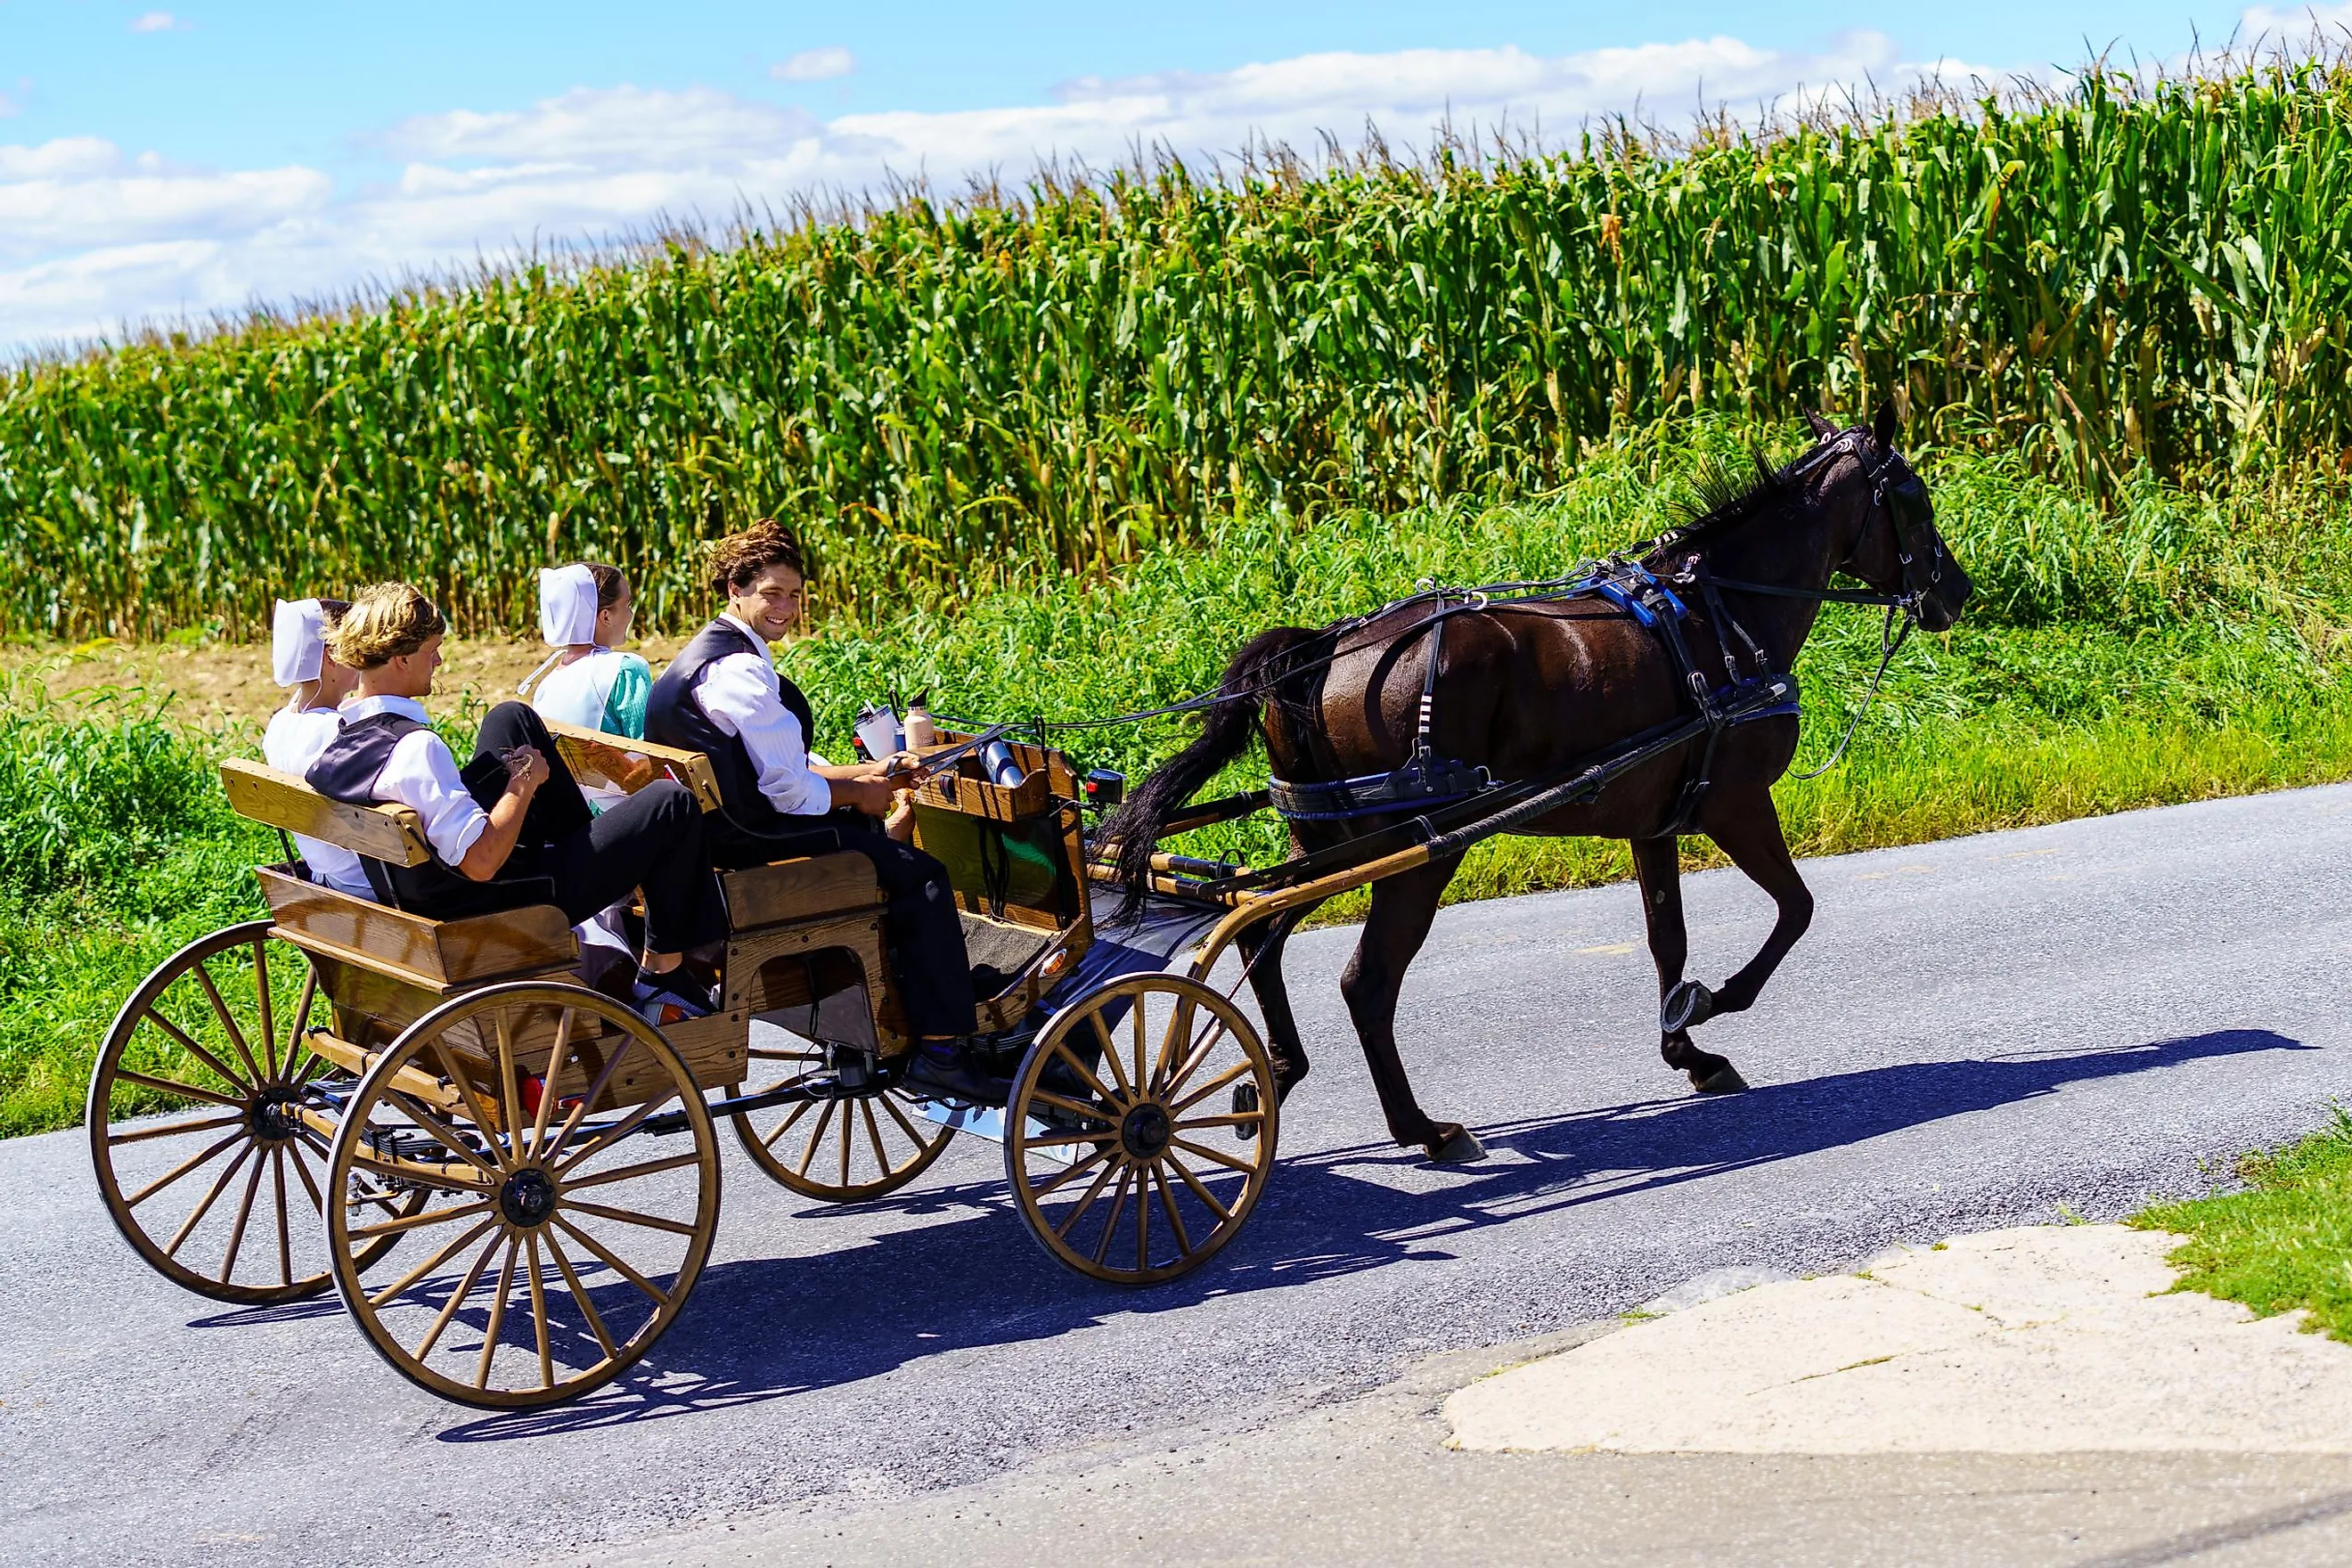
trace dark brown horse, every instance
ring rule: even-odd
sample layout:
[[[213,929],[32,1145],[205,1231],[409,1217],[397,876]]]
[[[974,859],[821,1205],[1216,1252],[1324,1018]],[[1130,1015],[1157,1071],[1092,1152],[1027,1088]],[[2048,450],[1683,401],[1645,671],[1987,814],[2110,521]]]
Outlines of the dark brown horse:
[[[1789,671],[1811,631],[1832,578],[1843,573],[1903,603],[1930,632],[1953,625],[1971,587],[1935,531],[1924,488],[1895,448],[1891,406],[1870,427],[1839,431],[1812,416],[1818,445],[1800,460],[1710,500],[1705,514],[1657,542],[1640,564],[1679,588],[1691,614],[1679,623],[1684,652],[1620,602],[1599,596],[1497,598],[1444,616],[1430,706],[1432,750],[1504,781],[1539,780],[1694,712],[1693,674],[1723,688],[1727,675]],[[1633,766],[1588,802],[1566,805],[1513,828],[1521,834],[1629,839],[1662,994],[1662,1056],[1703,1094],[1746,1088],[1729,1061],[1696,1047],[1688,1031],[1712,1016],[1746,1010],[1810,921],[1813,904],[1787,848],[1769,787],[1790,765],[1800,725],[1792,712],[1724,728],[1706,758],[1698,737]],[[1425,597],[1340,629],[1276,628],[1251,641],[1231,663],[1201,738],[1147,779],[1108,828],[1130,891],[1143,887],[1160,827],[1261,731],[1275,777],[1293,784],[1360,778],[1400,767],[1413,745],[1423,704],[1433,609]],[[1400,989],[1460,859],[1457,852],[1376,882],[1363,933],[1340,982],[1393,1138],[1445,1163],[1479,1158],[1484,1150],[1464,1127],[1426,1116],[1409,1086],[1393,1030]],[[1687,952],[1676,847],[1679,831],[1704,833],[1776,902],[1779,919],[1755,958],[1713,992],[1682,980]],[[1276,916],[1243,943],[1285,1095],[1308,1070],[1280,971],[1281,949],[1304,908]],[[1343,821],[1293,821],[1299,849],[1307,853],[1411,817],[1411,807]]]

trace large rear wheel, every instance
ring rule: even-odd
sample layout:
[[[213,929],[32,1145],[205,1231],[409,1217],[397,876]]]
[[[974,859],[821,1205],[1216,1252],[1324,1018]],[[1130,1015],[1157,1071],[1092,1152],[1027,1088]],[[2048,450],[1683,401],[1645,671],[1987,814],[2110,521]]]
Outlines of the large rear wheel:
[[[1226,996],[1191,978],[1154,973],[1115,979],[1075,1000],[1054,1016],[1024,1058],[1005,1109],[1005,1147],[1010,1189],[1034,1236],[1055,1258],[1093,1279],[1139,1286],[1176,1278],[1197,1267],[1233,1239],[1255,1205],[1274,1163],[1278,1122],[1273,1065],[1248,1018]]]
[[[719,1215],[719,1173],[714,1124],[689,1070],[660,1034],[626,1007],[583,986],[523,981],[488,987],[448,1002],[412,1025],[359,1082],[333,1148],[333,1181],[372,1180],[424,1191],[428,1205],[414,1215],[383,1220],[339,1205],[329,1214],[337,1288],[370,1342],[402,1374],[446,1399],[491,1407],[539,1406],[577,1397],[635,1363],[676,1320],[708,1256]],[[363,1286],[359,1261],[383,1235],[406,1236],[418,1260],[388,1285]]]
[[[164,1277],[206,1298],[236,1304],[267,1304],[317,1295],[332,1282],[320,1225],[329,1205],[327,1124],[352,1079],[305,1044],[317,1001],[315,974],[304,953],[271,935],[270,921],[257,920],[200,938],[166,960],[125,1002],[100,1047],[89,1091],[85,1121],[99,1191],[111,1219],[131,1247]],[[383,1219],[421,1206],[422,1194],[394,1193],[363,1178],[346,1194]],[[365,1268],[398,1243],[387,1232],[357,1262]]]

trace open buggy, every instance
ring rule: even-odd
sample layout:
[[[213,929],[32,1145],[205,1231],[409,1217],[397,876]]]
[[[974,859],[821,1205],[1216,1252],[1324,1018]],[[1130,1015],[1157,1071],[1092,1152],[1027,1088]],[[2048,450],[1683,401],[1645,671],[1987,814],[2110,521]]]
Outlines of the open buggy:
[[[167,1278],[215,1300],[266,1305],[336,1289],[372,1345],[403,1374],[446,1397],[479,1405],[531,1405],[571,1398],[610,1380],[644,1354],[681,1311],[710,1248],[720,1205],[719,1122],[730,1122],[752,1165],[798,1194],[832,1202],[876,1199],[919,1177],[961,1131],[1001,1142],[1013,1205],[1048,1253],[1093,1279],[1138,1286],[1183,1275],[1228,1242],[1252,1212],[1276,1156],[1277,1114],[1273,1067],[1252,1021],[1203,979],[1255,913],[1243,897],[1202,896],[1173,858],[1142,921],[1101,931],[1082,818],[1087,788],[1057,751],[1013,745],[1025,777],[1013,787],[989,781],[966,740],[914,796],[916,841],[950,868],[1003,1094],[987,1105],[920,1099],[899,1082],[910,1047],[885,956],[882,900],[868,862],[852,852],[808,856],[721,876],[730,927],[719,1012],[660,1028],[583,981],[576,937],[551,905],[441,921],[340,893],[289,861],[256,869],[273,916],[205,936],[168,959],[125,1003],[102,1045],[90,1084],[87,1131],[108,1212],[133,1247]],[[428,856],[420,824],[406,807],[341,805],[263,765],[231,760],[221,770],[231,802],[247,818],[405,866]],[[716,809],[717,785],[702,755],[551,726],[575,774],[631,788],[669,775]]]

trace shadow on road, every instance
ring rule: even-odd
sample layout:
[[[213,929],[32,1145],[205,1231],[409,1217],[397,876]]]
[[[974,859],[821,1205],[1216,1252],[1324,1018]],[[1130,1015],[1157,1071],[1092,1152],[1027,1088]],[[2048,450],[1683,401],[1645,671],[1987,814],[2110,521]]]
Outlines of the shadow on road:
[[[1478,1128],[1494,1158],[1478,1166],[1436,1169],[1383,1142],[1284,1160],[1250,1226],[1227,1251],[1186,1279],[1140,1292],[1098,1285],[1061,1269],[1033,1244],[997,1182],[926,1190],[908,1200],[963,1215],[809,1257],[731,1262],[708,1269],[648,1366],[614,1387],[562,1407],[499,1414],[446,1428],[442,1441],[472,1442],[541,1436],[718,1410],[868,1378],[944,1352],[1062,1335],[1118,1313],[1176,1310],[1211,1298],[1444,1256],[1426,1249],[1431,1241],[1551,1212],[1752,1169],[1953,1117],[2050,1095],[2065,1086],[2259,1051],[2318,1049],[2272,1031],[2231,1030],[2107,1050],[1897,1065],[1756,1089],[1738,1096],[1654,1100]],[[814,1224],[856,1215],[845,1208],[811,1216]]]

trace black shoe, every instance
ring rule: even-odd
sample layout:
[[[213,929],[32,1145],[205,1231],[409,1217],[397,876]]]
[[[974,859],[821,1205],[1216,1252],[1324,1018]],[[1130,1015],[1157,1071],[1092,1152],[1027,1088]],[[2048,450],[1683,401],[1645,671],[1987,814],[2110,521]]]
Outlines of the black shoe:
[[[717,1010],[717,997],[680,967],[656,974],[641,971],[633,988],[634,1004],[640,1016],[657,1026],[710,1015]]]
[[[902,1074],[906,1089],[919,1095],[981,1104],[1001,1104],[1005,1085],[976,1066],[961,1040],[943,1048],[919,1043]]]

